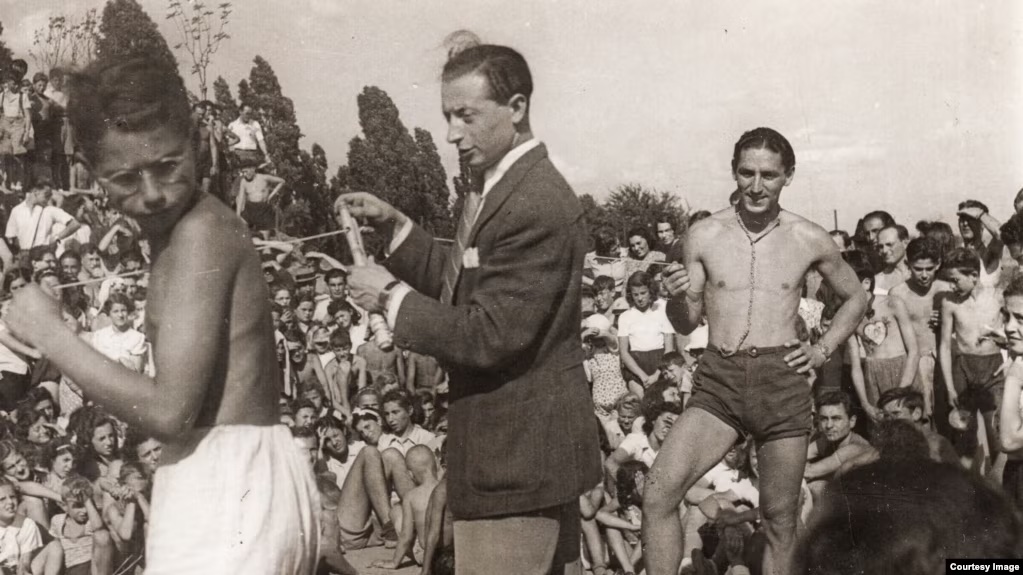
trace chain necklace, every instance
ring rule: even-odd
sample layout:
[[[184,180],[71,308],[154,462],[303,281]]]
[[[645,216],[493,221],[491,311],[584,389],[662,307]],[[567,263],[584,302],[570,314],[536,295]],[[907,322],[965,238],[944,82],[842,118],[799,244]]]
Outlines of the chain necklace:
[[[729,357],[739,351],[750,333],[752,326],[752,319],[755,301],[756,279],[756,244],[776,228],[780,226],[780,215],[771,223],[767,227],[759,236],[754,237],[745,225],[741,218],[739,209],[737,207],[735,212],[738,225],[745,235],[750,244],[751,251],[750,258],[750,292],[745,329],[733,351],[729,352],[721,352],[722,356]]]

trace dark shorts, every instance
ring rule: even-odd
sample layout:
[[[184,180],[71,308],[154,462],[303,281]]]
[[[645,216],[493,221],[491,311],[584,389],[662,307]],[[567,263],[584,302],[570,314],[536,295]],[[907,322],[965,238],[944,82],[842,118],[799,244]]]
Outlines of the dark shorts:
[[[1016,504],[1018,508],[1023,509],[1023,460],[1017,460],[1011,459],[1006,461],[1003,474],[1003,489],[1012,501]]]
[[[754,347],[741,350],[726,358],[712,345],[703,356],[694,377],[693,395],[687,405],[687,409],[695,407],[704,410],[720,419],[738,432],[740,436],[751,436],[760,444],[774,440],[808,435],[811,430],[811,391],[806,377],[796,373],[795,369],[788,366],[782,358],[793,349],[783,347],[761,348]]]
[[[642,370],[649,375],[658,370],[664,354],[664,348],[647,351],[630,351],[633,358]],[[631,381],[638,381],[638,377],[627,370],[627,379]]]
[[[247,222],[250,228],[256,231],[269,231],[274,229],[275,223],[275,213],[273,205],[268,202],[250,202],[245,203],[242,214],[243,219]]]
[[[960,397],[960,401],[966,400],[974,408],[984,413],[997,412],[1000,408],[1004,383],[1004,374],[995,375],[1001,368],[1004,360],[1000,353],[985,355],[971,355],[959,353],[953,359],[953,385]]]

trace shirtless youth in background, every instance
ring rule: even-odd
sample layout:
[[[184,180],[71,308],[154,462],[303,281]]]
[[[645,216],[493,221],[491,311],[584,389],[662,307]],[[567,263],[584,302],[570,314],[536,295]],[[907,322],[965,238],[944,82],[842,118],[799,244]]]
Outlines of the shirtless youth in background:
[[[671,296],[666,313],[682,334],[692,333],[706,313],[711,341],[697,371],[692,399],[670,433],[650,473],[644,497],[643,539],[650,575],[676,575],[682,560],[682,532],[677,509],[685,493],[724,456],[742,435],[751,434],[756,441],[761,474],[761,508],[767,539],[763,572],[782,575],[791,574],[798,501],[811,425],[809,385],[805,374],[822,365],[833,350],[850,336],[866,309],[867,296],[825,229],[780,207],[779,195],[794,177],[795,157],[788,140],[772,129],[760,128],[743,134],[733,150],[732,172],[739,189],[738,205],[716,213],[690,228],[684,241],[684,265],[672,264],[664,274]],[[797,339],[798,304],[805,274],[815,268],[843,301],[828,331],[815,346]]]

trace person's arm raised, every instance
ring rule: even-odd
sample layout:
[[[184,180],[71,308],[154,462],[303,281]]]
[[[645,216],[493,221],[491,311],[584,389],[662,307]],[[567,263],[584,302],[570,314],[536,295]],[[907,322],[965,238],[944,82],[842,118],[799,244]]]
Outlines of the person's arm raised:
[[[45,294],[38,286],[31,284],[17,292],[5,321],[16,336],[36,348],[82,388],[91,399],[102,405],[118,418],[164,441],[182,436],[193,426],[214,373],[218,355],[225,353],[228,339],[226,318],[229,314],[229,301],[238,266],[240,246],[225,241],[222,233],[214,233],[216,226],[199,223],[174,232],[180,245],[163,253],[161,264],[168,280],[161,288],[167,320],[160,325],[154,339],[157,343],[154,354],[159,373],[155,379],[133,372],[116,361],[108,359],[70,331],[61,320],[59,302]]]
[[[706,272],[699,255],[702,227],[698,226],[688,232],[684,245],[684,264],[673,263],[664,270],[664,282],[672,297],[667,302],[666,313],[669,320],[676,330],[683,335],[689,335],[700,325],[704,312],[704,292],[706,281]]]

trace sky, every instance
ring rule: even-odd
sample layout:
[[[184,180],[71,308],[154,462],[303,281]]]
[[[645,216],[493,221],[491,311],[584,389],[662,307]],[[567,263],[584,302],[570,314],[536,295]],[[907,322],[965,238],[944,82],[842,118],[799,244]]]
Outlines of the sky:
[[[767,125],[786,135],[795,148],[798,170],[782,197],[782,205],[831,229],[836,209],[839,227],[852,231],[857,219],[872,209],[886,209],[911,228],[918,219],[940,219],[954,224],[956,203],[970,197],[987,203],[996,217],[1006,219],[1023,178],[1023,3],[1015,1],[921,0],[911,2],[856,0],[839,3],[805,0],[696,2],[589,0],[235,0],[229,34],[210,68],[210,79],[222,74],[237,94],[237,82],[246,77],[257,53],[272,64],[286,96],[293,98],[306,149],[316,142],[325,148],[332,170],[346,161],[349,140],[359,134],[356,98],[365,85],[379,86],[393,98],[407,127],[423,127],[434,135],[450,178],[458,171],[454,147],[445,144],[446,126],[440,111],[440,71],[444,61],[443,38],[457,29],[473,30],[486,42],[509,45],[525,55],[534,77],[531,117],[534,134],[547,144],[553,161],[577,192],[603,199],[620,184],[635,183],[676,194],[695,209],[720,209],[734,188],[729,165],[734,142],[748,129]],[[55,13],[76,14],[104,0],[0,0],[3,39],[23,57],[31,47],[32,32]],[[172,46],[178,34],[164,18],[167,0],[141,0]]]

